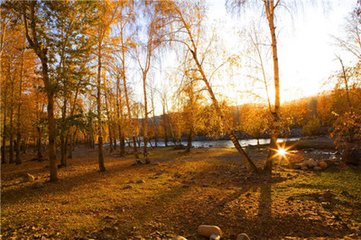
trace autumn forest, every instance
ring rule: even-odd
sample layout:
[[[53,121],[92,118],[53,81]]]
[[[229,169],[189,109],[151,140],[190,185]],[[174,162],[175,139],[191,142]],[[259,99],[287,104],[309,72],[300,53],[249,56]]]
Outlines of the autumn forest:
[[[1,239],[8,239],[324,239],[357,239],[361,236],[361,0],[340,1],[242,0],[161,1],[127,0],[82,1],[70,0],[42,1],[38,0],[14,1],[2,0],[1,5],[0,42],[1,67],[0,72],[1,106]],[[330,25],[317,28],[327,20]]]

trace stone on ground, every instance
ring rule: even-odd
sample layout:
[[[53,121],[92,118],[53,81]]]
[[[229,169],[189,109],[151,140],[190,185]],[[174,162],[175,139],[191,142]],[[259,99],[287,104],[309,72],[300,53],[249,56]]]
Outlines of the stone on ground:
[[[173,240],[187,240],[185,237],[181,236],[176,236],[171,239]]]
[[[141,179],[140,179],[135,182],[138,184],[146,183],[145,182],[145,180]]]
[[[28,173],[26,173],[26,174],[23,178],[25,183],[26,182],[34,182],[35,181],[35,177],[32,175]]]
[[[213,240],[220,240],[221,239],[220,235],[214,234],[215,233],[211,234],[210,238],[208,239]]]
[[[250,240],[249,236],[245,233],[240,233],[242,234],[238,234],[236,240]]]
[[[218,226],[210,225],[200,225],[198,228],[198,234],[205,237],[209,237],[213,234],[217,235],[221,237],[222,236],[222,232],[220,228]]]
[[[323,160],[319,162],[319,167],[322,169],[326,169],[328,166],[328,164],[324,161]]]
[[[306,162],[308,167],[311,168],[312,168],[317,166],[317,162],[313,159],[311,158],[307,161]]]

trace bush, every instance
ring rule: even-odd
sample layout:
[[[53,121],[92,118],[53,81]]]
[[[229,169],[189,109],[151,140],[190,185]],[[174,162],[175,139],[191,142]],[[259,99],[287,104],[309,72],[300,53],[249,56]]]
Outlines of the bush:
[[[312,118],[314,119],[310,119],[302,129],[301,132],[304,136],[308,136],[317,135],[320,133],[320,126],[321,128],[320,120],[317,118]]]
[[[347,112],[337,117],[337,119],[334,123],[333,127],[334,127],[333,131],[331,132],[331,136],[337,148],[341,150],[344,150],[352,148],[360,148],[361,140],[361,115],[354,112]]]

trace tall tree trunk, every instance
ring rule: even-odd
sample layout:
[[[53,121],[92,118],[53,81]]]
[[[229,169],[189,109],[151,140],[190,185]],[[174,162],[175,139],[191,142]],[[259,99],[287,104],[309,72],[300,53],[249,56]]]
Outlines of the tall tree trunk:
[[[7,113],[6,108],[7,103],[6,98],[6,96],[4,100],[3,111],[3,121],[2,128],[3,126],[2,137],[1,155],[1,162],[3,163],[7,163],[6,154],[6,131],[7,133],[6,119],[7,115],[5,114]]]
[[[123,114],[120,112],[124,111],[122,109],[121,95],[120,86],[120,78],[117,78],[116,95],[116,103],[118,124],[117,125],[118,129],[118,133],[120,142],[120,156],[124,156],[125,154],[125,146],[124,137],[124,133],[122,130],[123,118]]]
[[[222,123],[224,123],[225,119],[224,114],[219,106],[218,100],[216,98],[211,87],[207,78],[199,61],[198,58],[196,51],[196,47],[195,50],[191,50],[191,51],[193,58],[202,77],[202,79],[205,84],[209,94],[210,94],[212,101],[213,105],[214,105],[217,112],[221,119]],[[256,166],[245,151],[244,150],[239,143],[235,133],[232,129],[229,134],[229,136],[236,149],[247,162],[252,170],[256,172],[258,171]]]
[[[17,165],[21,164],[22,163],[20,155],[21,148],[20,150],[21,144],[21,111],[22,99],[21,101],[22,95],[22,89],[23,75],[24,61],[25,41],[26,41],[24,38],[24,43],[23,45],[24,47],[22,51],[21,58],[20,74],[19,85],[18,99],[17,110],[17,118],[16,141],[16,147],[15,145],[16,151],[16,157],[15,161]]]
[[[155,115],[155,109],[154,98],[154,94],[152,94],[151,104],[152,104],[153,121],[154,136],[155,146],[156,148],[158,145],[158,130],[157,123]]]
[[[218,101],[215,96],[208,80],[208,79],[205,74],[202,66],[198,59],[197,52],[197,47],[195,42],[193,38],[193,36],[188,24],[185,21],[181,12],[179,11],[177,12],[180,14],[181,20],[191,42],[192,47],[188,46],[189,49],[192,55],[194,61],[200,74],[201,74],[203,82],[205,83],[207,90],[211,97],[212,102],[215,107],[217,112],[220,117],[222,122],[226,121],[225,120],[224,115],[221,109],[220,109]],[[239,143],[237,138],[234,132],[234,130],[231,130],[229,134],[230,138],[238,152],[240,153],[243,158],[245,158],[251,169],[256,172],[258,171],[257,167],[255,165],[248,155],[244,150]]]
[[[10,135],[9,142],[9,163],[14,163],[14,123],[13,125],[14,115],[14,80],[13,78],[10,84],[11,84],[11,88],[10,105],[10,119],[9,130]]]
[[[163,119],[162,118],[163,122],[164,136],[164,141],[165,147],[168,147],[168,135],[167,130],[168,132],[167,125],[167,118],[165,108],[165,102],[162,107],[163,113],[162,117]]]
[[[133,152],[136,159],[140,158],[139,157],[137,148],[136,135],[135,124],[132,118],[132,116],[129,99],[127,85],[127,83],[125,75],[123,73],[123,80],[125,95],[126,100],[126,104],[128,115],[129,121],[132,127],[132,132],[133,148]]]
[[[42,75],[47,95],[48,105],[47,104],[48,120],[48,138],[49,140],[48,151],[50,166],[50,182],[56,182],[57,180],[56,151],[55,141],[56,135],[56,123],[54,117],[54,101],[55,89],[53,81],[51,81],[49,77],[48,60],[47,53],[48,49],[45,47],[40,45],[38,41],[37,34],[35,11],[35,7],[37,2],[33,1],[29,2],[30,12],[29,20],[30,22],[30,31],[32,32],[32,36],[29,35],[28,22],[27,18],[28,13],[27,13],[25,4],[23,7],[23,14],[25,33],[30,46],[35,52],[39,58],[41,62],[42,68]]]
[[[74,132],[69,134],[69,136],[67,140],[69,148],[68,151],[68,158],[71,159],[72,159],[73,156],[72,153],[75,149],[76,143],[76,137],[78,129],[76,127],[74,131]]]
[[[50,164],[50,180],[51,182],[55,182],[58,180],[57,175],[56,154],[56,146],[55,142],[56,136],[56,121],[54,117],[54,94],[51,90],[47,92],[48,104],[47,108],[48,114],[48,129],[49,139],[48,152]]]
[[[76,126],[73,134],[72,131],[72,127],[71,127],[66,131],[65,146],[68,149],[65,151],[65,155],[68,154],[68,158],[71,159],[72,159],[72,152],[74,149],[74,145],[75,135],[77,131],[77,130]],[[76,86],[74,98],[73,104],[71,105],[70,116],[73,116],[76,108],[76,104],[78,97],[80,85],[80,81]]]
[[[4,112],[3,129],[2,135],[2,139],[1,154],[1,162],[3,163],[7,163],[6,156],[6,130],[7,132],[6,128],[5,111]]]
[[[114,132],[113,145],[113,149],[116,150],[117,148],[117,142],[116,135]]]
[[[61,145],[61,162],[60,166],[62,167],[66,167],[67,165],[67,140],[66,142],[67,134],[67,127],[65,122],[66,120],[67,103],[67,99],[65,95],[64,98],[62,110],[62,121],[60,137]]]
[[[102,66],[101,53],[101,42],[99,42],[98,47],[98,63],[97,82],[97,108],[98,128],[98,155],[99,171],[103,172],[103,171],[107,170],[105,168],[103,150],[103,137],[101,115],[101,70]]]
[[[271,36],[272,53],[273,59],[274,82],[275,94],[275,101],[274,110],[272,113],[273,122],[271,126],[271,140],[267,159],[266,164],[264,169],[266,173],[270,175],[272,172],[272,165],[275,154],[276,156],[277,144],[277,139],[279,134],[280,116],[280,91],[279,70],[277,44],[274,21],[274,12],[275,8],[273,0],[270,0],[268,7],[265,3],[265,9],[269,25]]]
[[[145,71],[143,74],[143,87],[144,105],[144,114],[145,116],[143,126],[143,135],[144,147],[143,154],[145,159],[148,159],[148,153],[147,149],[148,139],[148,108],[147,97],[146,82],[147,74]]]
[[[122,59],[121,57],[122,64],[121,71],[123,80],[123,84],[125,97],[127,110],[129,123],[131,126],[132,130],[133,150],[134,155],[137,160],[139,158],[138,153],[136,142],[136,133],[135,124],[132,118],[132,115],[130,105],[128,90],[127,84],[126,69],[126,62],[125,58],[126,48],[124,47],[126,43],[124,39],[124,35],[123,28],[121,28],[120,35],[122,45],[121,49]],[[122,16],[121,18],[120,17],[121,21],[123,20]]]
[[[109,149],[110,153],[112,153],[114,149],[113,146],[113,131],[111,121],[111,117],[110,115],[108,97],[107,90],[104,91],[106,91],[105,96],[105,108],[108,121],[106,122],[108,122],[107,126],[108,124],[109,141]]]
[[[188,152],[190,152],[192,147],[193,130],[193,129],[192,125],[191,127],[190,125],[189,132],[187,140],[187,146],[185,151]]]
[[[41,150],[41,143],[42,145],[41,140],[41,129],[38,125],[37,130],[37,134],[38,132],[37,139],[37,145],[36,143],[37,149],[37,160],[39,161],[43,161],[43,156]]]
[[[347,103],[348,101],[348,106],[351,112],[353,111],[353,108],[350,96],[349,86],[348,82],[348,78],[346,70],[342,60],[339,56],[338,59],[339,59],[342,69],[342,77],[344,81],[346,93]]]
[[[74,136],[74,135],[70,133],[69,136],[67,143],[68,151],[67,150],[68,154],[68,158],[71,159],[72,159],[73,146]]]

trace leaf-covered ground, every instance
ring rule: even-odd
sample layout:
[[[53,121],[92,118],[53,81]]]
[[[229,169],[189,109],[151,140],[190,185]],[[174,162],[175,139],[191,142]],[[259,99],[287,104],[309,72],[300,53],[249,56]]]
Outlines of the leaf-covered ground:
[[[224,232],[223,239],[235,239],[238,233],[247,233],[251,239],[361,239],[361,171],[357,169],[332,167],[322,172],[296,170],[288,168],[285,161],[275,166],[273,177],[269,183],[262,177],[249,176],[235,149],[220,148],[210,149],[195,149],[189,154],[168,148],[152,150],[150,158],[151,164],[135,166],[133,156],[120,158],[107,153],[106,162],[107,172],[101,173],[97,171],[97,151],[79,147],[74,154],[74,159],[69,160],[69,166],[59,170],[60,181],[54,184],[46,182],[48,175],[48,163],[29,161],[20,166],[10,165],[2,165],[1,239],[168,239],[175,235],[181,235],[191,239],[201,239],[196,233],[198,225],[205,224],[218,225]],[[260,167],[266,155],[265,150],[252,149],[250,153]],[[311,152],[300,151],[289,157],[290,162],[310,157]],[[36,177],[35,182],[24,182],[24,176],[28,173]],[[324,153],[318,153],[318,158],[329,158]],[[42,181],[45,185],[37,184]]]

